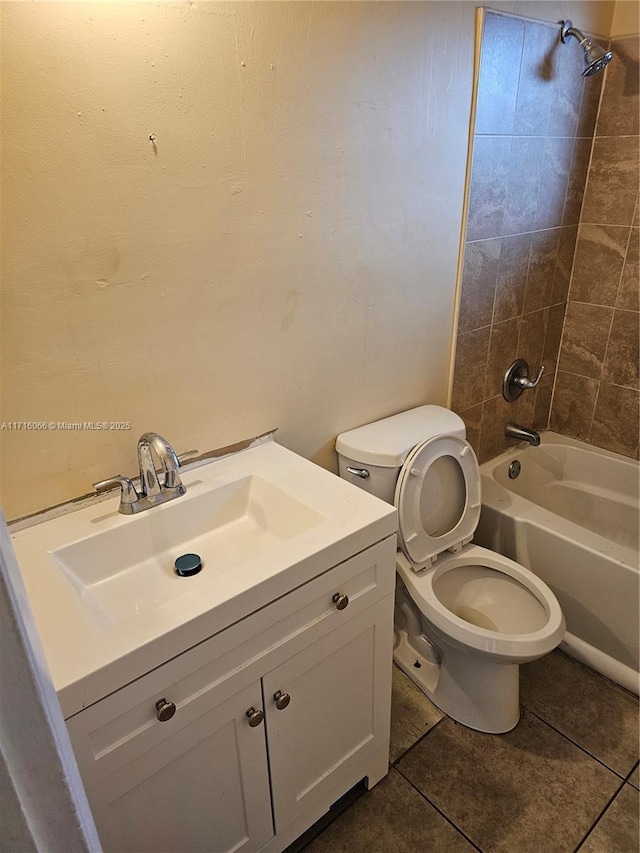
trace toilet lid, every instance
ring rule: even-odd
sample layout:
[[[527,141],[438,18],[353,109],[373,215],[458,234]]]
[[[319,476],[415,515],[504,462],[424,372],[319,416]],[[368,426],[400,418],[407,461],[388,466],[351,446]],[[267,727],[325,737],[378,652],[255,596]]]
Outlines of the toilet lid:
[[[432,562],[437,555],[448,549],[453,550],[471,539],[478,523],[481,507],[479,466],[472,448],[465,440],[455,436],[440,436],[430,439],[415,447],[406,459],[397,481],[394,501],[399,517],[399,537],[402,550],[417,569]]]

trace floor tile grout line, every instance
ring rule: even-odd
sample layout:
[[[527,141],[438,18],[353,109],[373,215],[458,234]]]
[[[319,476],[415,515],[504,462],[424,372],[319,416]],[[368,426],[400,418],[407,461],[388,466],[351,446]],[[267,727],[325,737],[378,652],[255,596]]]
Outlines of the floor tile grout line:
[[[626,777],[625,778],[625,782],[627,782],[633,786],[633,783],[629,782],[631,776],[639,766],[640,765],[640,761],[636,761],[636,762],[628,773]]]
[[[396,764],[401,760],[419,744],[423,740],[441,724],[444,720],[449,718],[445,715],[444,715],[435,723],[412,744],[392,762],[390,762],[390,767],[395,768]]]
[[[403,773],[398,768],[394,768],[411,787],[430,805],[470,844],[479,853],[484,853],[484,851],[458,826],[431,800]]]
[[[530,713],[562,737],[587,755],[622,781],[626,782],[636,768],[640,763],[640,761],[636,761],[626,775],[612,768],[597,756],[547,720],[539,713],[521,703],[521,709]],[[449,717],[445,714],[425,732],[412,744],[390,763],[390,768],[395,768],[397,764],[415,748],[423,740]]]
[[[624,787],[627,783],[623,778],[620,785],[604,807],[592,825],[572,853],[577,853],[582,847],[604,816]]]
[[[522,705],[523,708],[565,739],[578,748],[587,755],[624,782],[626,781],[626,777],[608,765],[602,760],[568,735],[546,720],[538,713]],[[631,773],[635,768],[635,763],[632,768]]]
[[[632,786],[628,779],[640,763],[640,761],[636,761],[625,777],[610,767],[590,752],[554,726],[538,714],[522,704],[521,708],[529,713],[587,755],[615,776],[619,783],[617,788],[572,853],[577,853],[594,830],[614,801],[626,785]],[[478,845],[422,791],[404,774],[397,764],[448,717],[445,715],[438,721],[390,765],[390,769],[395,769],[418,793],[428,803],[460,834],[480,853],[485,853]]]

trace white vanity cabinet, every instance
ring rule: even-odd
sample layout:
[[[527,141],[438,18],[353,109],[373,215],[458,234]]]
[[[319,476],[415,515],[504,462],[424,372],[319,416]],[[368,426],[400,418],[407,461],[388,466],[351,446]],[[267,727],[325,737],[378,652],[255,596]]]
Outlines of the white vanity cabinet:
[[[333,802],[364,777],[370,787],[387,773],[388,759],[396,540],[392,535],[70,717],[67,724],[103,846],[107,853],[258,851],[281,851],[326,811]],[[160,701],[174,704],[164,708],[165,722],[158,719]]]

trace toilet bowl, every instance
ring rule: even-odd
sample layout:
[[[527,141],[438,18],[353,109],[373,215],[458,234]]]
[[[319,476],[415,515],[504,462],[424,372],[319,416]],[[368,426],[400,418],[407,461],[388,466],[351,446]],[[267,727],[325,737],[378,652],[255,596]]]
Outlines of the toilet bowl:
[[[465,439],[465,425],[455,413],[437,406],[423,406],[339,435],[336,444],[342,477],[397,506],[399,521],[394,660],[440,709],[457,721],[479,731],[495,733],[510,731],[519,721],[519,664],[544,656],[561,642],[566,625],[558,602],[546,584],[519,563],[471,543],[481,510],[480,475],[475,453]]]

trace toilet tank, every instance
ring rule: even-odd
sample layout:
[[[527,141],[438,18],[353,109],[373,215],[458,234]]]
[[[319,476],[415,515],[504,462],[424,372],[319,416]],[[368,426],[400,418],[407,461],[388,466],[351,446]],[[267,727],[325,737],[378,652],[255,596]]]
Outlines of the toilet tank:
[[[399,472],[409,452],[419,443],[441,435],[454,435],[464,439],[466,435],[464,422],[456,413],[439,406],[427,405],[403,412],[340,434],[335,442],[339,460],[339,472],[341,477],[393,505],[396,483]],[[347,466],[368,474],[364,477],[347,471]]]

